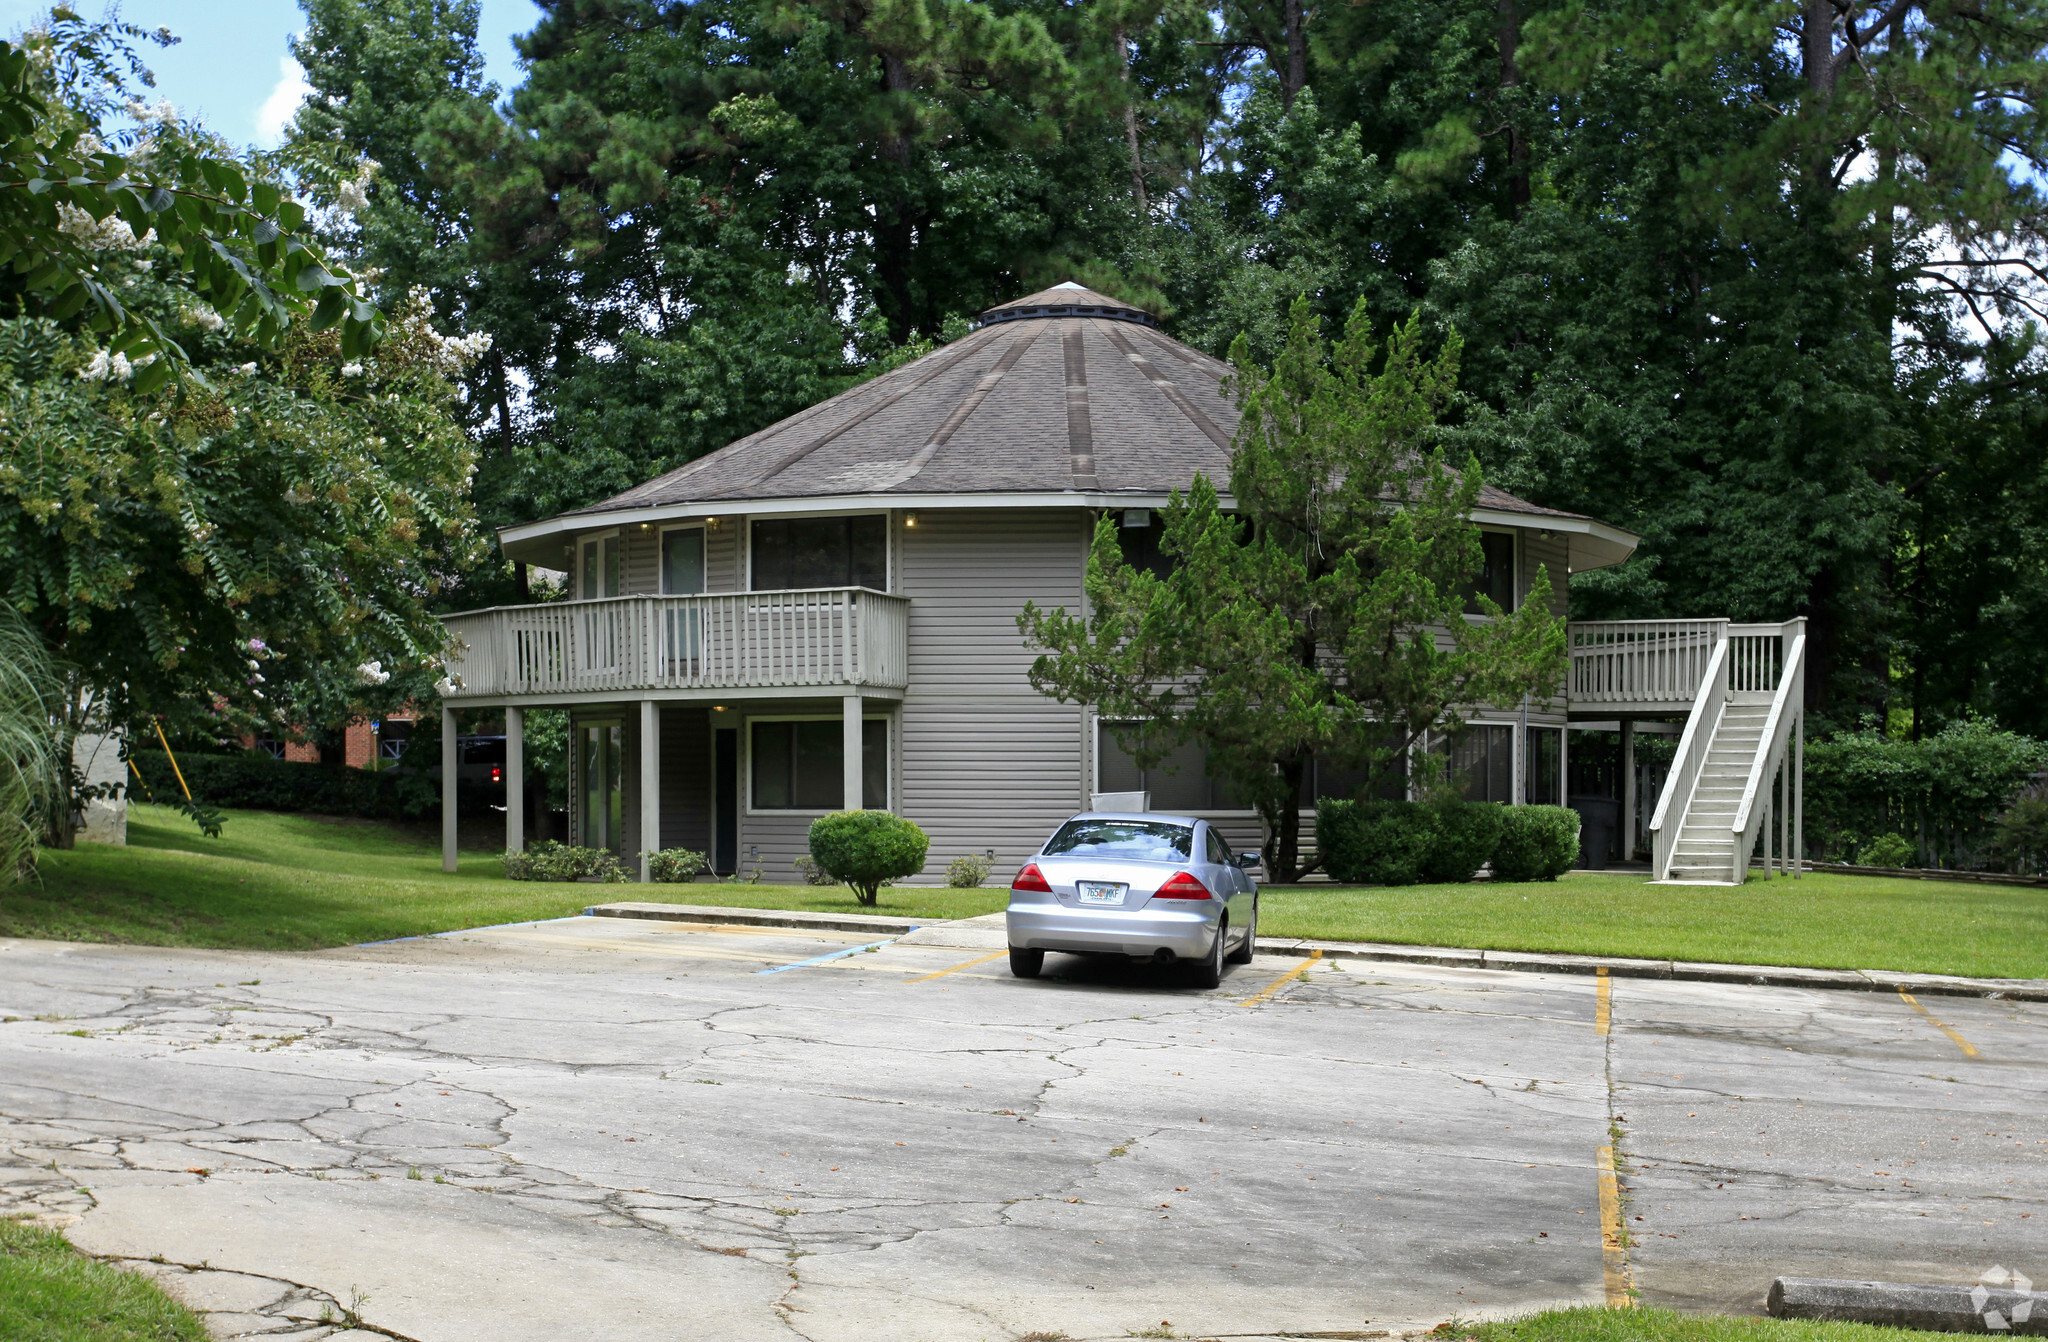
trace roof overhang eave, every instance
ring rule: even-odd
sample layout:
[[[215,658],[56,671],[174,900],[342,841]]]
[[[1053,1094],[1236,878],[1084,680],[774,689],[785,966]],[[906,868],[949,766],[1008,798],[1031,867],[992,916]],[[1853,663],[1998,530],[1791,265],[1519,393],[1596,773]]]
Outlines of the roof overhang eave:
[[[1551,532],[1565,538],[1570,572],[1575,573],[1616,565],[1627,559],[1640,543],[1640,537],[1624,529],[1590,518],[1579,516],[1559,516],[1483,508],[1474,510],[1473,520],[1483,525],[1505,526]]]
[[[562,514],[540,521],[501,528],[497,533],[506,559],[558,569],[565,566],[571,536],[615,526],[689,522],[715,517],[763,514],[782,516],[892,510],[1086,507],[1090,508],[1161,507],[1169,500],[1169,490],[1034,491],[1030,492],[836,495],[812,497],[694,501]],[[1566,538],[1572,573],[1620,564],[1635,550],[1640,538],[1625,530],[1585,517],[1536,514],[1483,508],[1473,511],[1473,520],[1479,524],[1552,531]],[[1228,510],[1235,502],[1227,493],[1218,500]]]

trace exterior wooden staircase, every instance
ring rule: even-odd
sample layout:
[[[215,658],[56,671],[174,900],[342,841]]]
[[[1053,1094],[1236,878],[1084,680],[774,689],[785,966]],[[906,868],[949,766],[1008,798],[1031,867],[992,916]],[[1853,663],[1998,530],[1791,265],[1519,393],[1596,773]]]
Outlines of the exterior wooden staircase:
[[[1740,885],[1746,879],[1760,840],[1766,867],[1790,864],[1801,846],[1805,621],[1796,619],[1781,626],[1727,625],[1710,657],[1651,822],[1654,881]]]

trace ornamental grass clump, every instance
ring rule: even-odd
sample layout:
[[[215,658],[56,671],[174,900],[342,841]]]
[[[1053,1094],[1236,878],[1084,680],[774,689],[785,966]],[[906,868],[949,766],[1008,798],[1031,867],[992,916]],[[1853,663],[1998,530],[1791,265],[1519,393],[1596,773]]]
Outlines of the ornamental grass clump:
[[[930,840],[920,826],[886,811],[860,810],[834,812],[820,817],[809,827],[809,853],[818,866],[852,889],[860,905],[875,906],[880,886],[889,881],[918,874],[923,868]]]
[[[568,882],[586,879],[602,883],[626,883],[631,878],[616,855],[606,850],[567,845],[551,840],[535,842],[523,851],[507,851],[501,858],[507,879],[521,881]]]

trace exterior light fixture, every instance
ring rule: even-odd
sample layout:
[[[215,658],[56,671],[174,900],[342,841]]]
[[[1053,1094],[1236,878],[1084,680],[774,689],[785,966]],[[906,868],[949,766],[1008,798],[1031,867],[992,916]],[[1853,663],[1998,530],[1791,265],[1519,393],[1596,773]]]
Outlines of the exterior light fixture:
[[[726,706],[720,705],[713,706],[713,711],[721,713],[727,711]]]
[[[906,528],[915,527],[917,524],[917,515],[914,513],[909,513],[905,515],[904,524]]]

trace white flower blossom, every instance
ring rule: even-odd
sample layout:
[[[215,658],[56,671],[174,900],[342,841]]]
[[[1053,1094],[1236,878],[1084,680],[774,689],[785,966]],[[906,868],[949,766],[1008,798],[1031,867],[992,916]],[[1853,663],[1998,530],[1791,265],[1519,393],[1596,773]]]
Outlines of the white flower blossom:
[[[133,120],[145,125],[176,126],[179,122],[178,112],[168,98],[161,98],[153,108],[137,98],[131,98],[125,105],[124,109]]]
[[[451,697],[462,688],[460,679],[456,677],[444,677],[435,682],[435,687],[438,693],[444,697]]]
[[[128,224],[112,213],[103,220],[95,220],[89,212],[68,203],[58,202],[59,230],[76,238],[87,247],[99,250],[133,251],[149,244],[155,237],[154,230],[149,230],[141,239],[137,239]]]
[[[363,375],[364,365],[358,361],[351,361],[342,365],[341,374],[345,377],[359,377]]]
[[[381,164],[372,159],[365,158],[360,161],[356,178],[352,181],[341,183],[337,190],[337,206],[350,215],[358,214],[369,206],[368,188]]]
[[[237,370],[240,374],[249,375],[254,374],[257,370],[257,364],[254,362],[249,362],[238,365]]]
[[[368,686],[383,685],[391,680],[391,673],[383,669],[380,660],[372,660],[359,666],[356,673],[359,683]]]
[[[225,325],[224,318],[211,307],[202,304],[182,311],[181,315],[186,322],[208,332],[220,331]]]
[[[96,352],[93,358],[80,375],[84,380],[121,382],[126,380],[132,372],[132,366],[124,354],[116,353],[110,355],[105,350]]]

